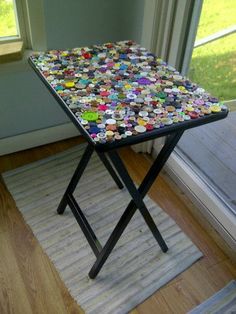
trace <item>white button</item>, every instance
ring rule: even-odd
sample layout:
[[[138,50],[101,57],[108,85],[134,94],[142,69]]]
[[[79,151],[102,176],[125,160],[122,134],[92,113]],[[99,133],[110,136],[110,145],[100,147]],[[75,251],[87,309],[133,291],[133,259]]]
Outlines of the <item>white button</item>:
[[[116,124],[116,120],[114,119],[107,119],[106,121],[106,125],[107,124],[113,125]]]
[[[152,111],[156,114],[161,114],[162,112],[162,110],[160,109],[155,109]]]
[[[128,136],[132,136],[132,132],[131,131],[127,131],[124,133]]]
[[[128,99],[133,99],[137,98],[136,94],[130,93],[128,93],[127,96]]]
[[[148,112],[146,111],[140,111],[139,114],[139,116],[143,117],[147,117],[148,116]]]
[[[97,125],[97,127],[101,129],[105,129],[105,124],[100,123],[100,124]]]
[[[136,125],[138,126],[135,126],[135,130],[139,133],[143,133],[146,132],[146,127],[140,125]]]

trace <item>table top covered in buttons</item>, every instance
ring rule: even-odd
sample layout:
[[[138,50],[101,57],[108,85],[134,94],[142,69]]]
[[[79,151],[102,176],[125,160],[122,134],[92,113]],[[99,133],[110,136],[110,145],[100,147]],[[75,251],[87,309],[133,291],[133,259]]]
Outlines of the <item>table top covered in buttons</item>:
[[[194,119],[200,119],[207,115],[213,115],[227,110],[226,106],[197,85],[181,75],[177,70],[132,41],[122,41],[114,43],[108,43],[101,45],[94,45],[90,47],[76,48],[69,50],[52,50],[32,55],[31,60],[45,80],[73,114],[78,122],[95,143],[102,143],[120,141],[128,137],[136,136],[141,133],[153,132],[158,129],[167,127],[171,125]]]

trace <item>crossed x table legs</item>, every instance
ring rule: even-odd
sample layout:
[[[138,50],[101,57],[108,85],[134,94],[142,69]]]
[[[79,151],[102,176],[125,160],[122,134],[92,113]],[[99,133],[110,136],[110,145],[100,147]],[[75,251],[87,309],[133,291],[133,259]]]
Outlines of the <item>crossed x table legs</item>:
[[[180,131],[168,136],[165,144],[140,185],[138,189],[137,189],[116,150],[112,150],[107,153],[117,173],[115,172],[105,154],[97,151],[99,157],[119,188],[122,189],[123,185],[120,179],[121,177],[124,184],[131,195],[132,199],[128,205],[104,246],[102,247],[81,209],[73,196],[73,193],[91,157],[94,150],[93,146],[89,144],[86,149],[62,198],[57,210],[58,214],[63,214],[67,204],[68,204],[84,234],[97,259],[94,264],[89,273],[89,277],[92,279],[96,277],[124,231],[136,211],[139,210],[145,221],[162,250],[163,252],[167,252],[168,248],[157,227],[143,201],[143,199],[148,192],[164,165],[166,161],[175,147],[184,131]]]

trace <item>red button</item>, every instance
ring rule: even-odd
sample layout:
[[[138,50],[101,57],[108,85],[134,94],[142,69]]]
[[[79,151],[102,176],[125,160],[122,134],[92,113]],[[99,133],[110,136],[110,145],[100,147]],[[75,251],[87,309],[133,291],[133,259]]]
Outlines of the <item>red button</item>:
[[[102,91],[101,93],[100,91],[100,95],[104,97],[108,96],[109,94],[110,96],[110,92],[106,91]]]
[[[146,124],[146,126],[145,126],[148,131],[150,131],[154,129],[154,126],[150,124]]]
[[[105,111],[109,108],[105,105],[100,105],[99,104],[98,109],[102,111]]]
[[[192,118],[190,119],[195,119],[199,117],[199,113],[198,113],[194,111],[190,111],[192,112],[188,112],[188,115]]]
[[[85,59],[89,59],[93,56],[89,53],[84,53],[83,56]]]

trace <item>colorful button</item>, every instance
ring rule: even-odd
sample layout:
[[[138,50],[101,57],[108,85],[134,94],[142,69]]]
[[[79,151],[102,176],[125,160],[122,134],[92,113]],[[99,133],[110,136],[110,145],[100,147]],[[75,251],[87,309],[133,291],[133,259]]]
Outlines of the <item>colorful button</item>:
[[[135,131],[139,133],[143,133],[146,132],[146,127],[140,125],[136,125],[138,126],[135,126]]]
[[[98,113],[96,112],[92,112],[86,111],[88,112],[84,112],[82,115],[82,117],[84,120],[91,121],[96,121],[98,118]]]
[[[66,88],[71,88],[75,86],[75,83],[73,81],[69,81],[64,83]]]
[[[187,114],[193,119],[195,119],[199,117],[199,113],[195,111],[192,111]]]
[[[214,113],[221,112],[221,107],[217,105],[214,105],[210,107],[211,111]]]
[[[172,124],[173,122],[173,120],[169,118],[162,118],[161,121],[164,125],[168,125],[167,126]]]
[[[132,136],[132,132],[131,131],[127,131],[126,130],[125,135],[130,136]]]
[[[114,119],[107,119],[106,122],[106,124],[111,125],[115,125],[116,124],[116,120]]]

